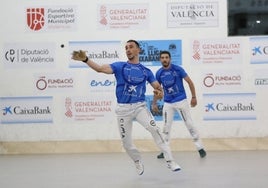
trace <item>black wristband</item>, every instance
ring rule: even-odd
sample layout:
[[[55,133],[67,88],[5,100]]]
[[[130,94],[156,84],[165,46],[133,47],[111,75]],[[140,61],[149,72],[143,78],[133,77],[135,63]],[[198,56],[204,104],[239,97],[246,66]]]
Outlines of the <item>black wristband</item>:
[[[87,63],[88,59],[88,57],[86,57],[86,59],[81,62]]]

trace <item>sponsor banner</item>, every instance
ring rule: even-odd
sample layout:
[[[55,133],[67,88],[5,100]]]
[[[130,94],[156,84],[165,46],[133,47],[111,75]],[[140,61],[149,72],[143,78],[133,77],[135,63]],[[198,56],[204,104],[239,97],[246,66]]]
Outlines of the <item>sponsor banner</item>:
[[[107,29],[105,30],[114,29],[147,29],[149,26],[149,5],[147,4],[101,4],[97,6],[97,25],[98,29]]]
[[[90,121],[106,123],[114,120],[115,116],[114,112],[116,100],[112,97],[101,95],[97,95],[99,96],[73,97],[65,97],[63,104],[64,111],[63,112],[63,118],[65,122],[81,122]]]
[[[32,96],[34,97],[1,97],[0,100],[0,104],[2,111],[1,115],[0,113],[1,119],[1,124],[14,124],[35,123],[53,123],[52,108],[52,97],[36,97]]]
[[[71,6],[67,5],[69,6],[47,6],[31,7],[27,7],[25,11],[26,15],[26,22],[25,20],[27,32],[28,31],[36,32],[43,31],[72,31],[76,30],[77,26],[77,13],[76,6]]]
[[[22,43],[16,42],[18,43],[6,43],[4,44],[3,53],[3,59],[4,67],[7,68],[17,69],[18,68],[25,68],[29,69],[36,68],[51,68],[55,67],[55,47],[56,49],[55,43],[46,43],[42,42],[28,43]]]
[[[154,117],[155,121],[163,121],[163,109],[164,101],[162,100],[158,100],[157,103],[159,111],[158,113],[153,111],[152,108],[153,95],[146,95],[146,99],[145,99],[147,104],[148,110],[149,108],[151,112]],[[175,111],[174,114],[173,120],[176,121],[182,120],[180,115],[179,115],[177,111]]]
[[[238,64],[242,62],[242,48],[243,44],[241,39],[237,38],[236,39],[232,38],[225,38],[221,39],[195,39],[191,41],[191,61],[194,63],[212,63],[217,64],[222,63],[220,64],[227,63]]]
[[[251,37],[250,40],[251,56],[250,60],[251,64],[268,64],[268,37]]]
[[[92,59],[95,62],[101,64],[107,64],[115,62],[120,60],[120,54],[122,46],[120,41],[70,41],[69,44],[70,55],[74,52],[72,51],[77,51],[81,50],[86,51],[88,58]],[[88,65],[82,62],[73,60],[70,58],[69,68],[88,68]]]
[[[268,88],[268,69],[258,69],[260,70],[255,70],[254,73],[254,84],[256,87],[267,88]]]
[[[255,101],[256,99],[256,94],[254,93],[228,93],[224,94],[203,94],[203,98],[205,106],[204,107],[204,114],[203,119],[206,120],[256,120],[256,111],[255,107],[256,105]]]
[[[140,40],[142,41],[138,41],[140,45],[141,49],[139,59],[142,64],[146,66],[161,66],[160,59],[159,61],[160,56],[160,52],[164,50],[168,50],[171,54],[171,59],[173,64],[180,65],[182,64],[182,58],[181,54],[182,50],[181,44],[181,40]]]
[[[69,72],[57,72],[53,73],[39,73],[34,75],[34,91],[38,93],[53,93],[70,91],[70,92],[74,90],[76,85],[75,80],[76,80],[74,74]]]
[[[219,18],[218,2],[181,2],[177,3],[168,3],[167,6],[167,27],[170,28],[194,27],[216,27],[218,26]]]
[[[227,91],[241,90],[244,82],[243,79],[243,74],[241,70],[225,70],[222,69],[218,70],[213,70],[203,72],[202,86],[204,91],[224,91],[229,90]]]
[[[90,93],[107,92],[111,92],[115,93],[116,84],[116,80],[113,74],[93,74],[88,74],[88,83],[89,91]]]

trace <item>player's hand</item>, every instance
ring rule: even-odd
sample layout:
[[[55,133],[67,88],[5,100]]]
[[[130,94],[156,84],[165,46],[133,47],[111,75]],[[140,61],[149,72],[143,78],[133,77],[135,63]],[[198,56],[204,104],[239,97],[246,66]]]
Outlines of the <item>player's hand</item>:
[[[82,61],[86,60],[87,56],[86,57],[86,52],[81,50],[77,51],[73,51],[72,55],[72,59],[79,61]]]
[[[163,92],[160,90],[156,89],[152,92],[154,93],[154,97],[158,100],[161,100],[163,97]]]
[[[156,113],[159,113],[159,109],[157,104],[152,104],[152,111]]]
[[[196,98],[192,98],[190,103],[191,107],[195,107],[197,104],[197,99]]]

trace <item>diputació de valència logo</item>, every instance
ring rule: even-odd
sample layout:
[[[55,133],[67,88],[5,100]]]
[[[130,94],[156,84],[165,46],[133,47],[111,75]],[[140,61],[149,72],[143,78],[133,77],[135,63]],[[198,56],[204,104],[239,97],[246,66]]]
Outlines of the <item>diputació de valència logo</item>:
[[[5,43],[3,47],[3,53],[4,60],[3,58],[4,67],[8,69],[14,69],[25,68],[29,69],[38,68],[51,68],[55,67],[55,54],[56,44],[53,42],[16,42],[14,43]]]

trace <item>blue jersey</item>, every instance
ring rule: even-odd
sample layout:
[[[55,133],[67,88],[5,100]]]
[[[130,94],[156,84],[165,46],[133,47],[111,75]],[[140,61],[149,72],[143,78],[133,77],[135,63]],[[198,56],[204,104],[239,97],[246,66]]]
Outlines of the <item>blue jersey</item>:
[[[126,62],[115,62],[111,64],[110,64],[116,79],[116,92],[117,102],[120,103],[132,103],[141,102],[145,101],[146,84],[147,80],[150,84],[156,80],[151,70],[147,68],[141,64],[133,64]]]
[[[171,65],[169,69],[164,69],[162,66],[156,73],[156,78],[161,85],[162,85],[164,92],[164,101],[170,103],[172,103],[180,101],[184,99],[186,99],[186,94],[183,83],[183,77],[184,79],[187,75],[187,74],[183,68],[179,66],[172,64]]]

